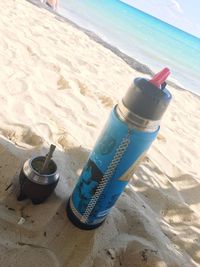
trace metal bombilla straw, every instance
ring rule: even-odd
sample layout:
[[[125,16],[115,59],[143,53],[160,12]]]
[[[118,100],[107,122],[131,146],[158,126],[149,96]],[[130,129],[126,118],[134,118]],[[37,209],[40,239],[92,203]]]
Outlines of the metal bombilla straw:
[[[54,152],[56,148],[56,146],[52,144],[51,144],[48,154],[46,154],[45,160],[40,173],[42,174],[46,174],[45,173],[47,170],[52,157]]]

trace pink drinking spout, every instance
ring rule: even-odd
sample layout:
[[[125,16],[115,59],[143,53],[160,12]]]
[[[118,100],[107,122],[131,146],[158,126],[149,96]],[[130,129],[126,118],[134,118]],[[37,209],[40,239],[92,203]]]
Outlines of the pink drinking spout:
[[[151,80],[149,80],[150,83],[154,85],[158,88],[161,88],[162,86],[163,85],[170,74],[170,70],[168,68],[164,68],[164,69],[155,75],[154,76]]]

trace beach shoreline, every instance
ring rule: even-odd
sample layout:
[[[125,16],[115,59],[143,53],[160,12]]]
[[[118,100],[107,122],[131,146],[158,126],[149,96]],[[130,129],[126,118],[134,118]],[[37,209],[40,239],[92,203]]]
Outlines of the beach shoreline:
[[[0,99],[1,103],[0,116],[0,178],[0,266],[24,267],[28,265],[32,267],[40,266],[57,267],[121,267],[142,267],[197,267],[200,263],[199,233],[200,229],[200,189],[199,170],[200,146],[199,133],[200,101],[199,97],[188,91],[168,85],[169,89],[173,96],[173,100],[163,118],[159,134],[145,158],[102,226],[92,231],[83,231],[74,226],[66,216],[66,203],[75,185],[83,167],[113,107],[121,100],[135,77],[151,77],[151,70],[131,59],[124,57],[130,64],[124,61],[123,54],[114,48],[109,49],[109,44],[101,45],[102,40],[90,33],[86,34],[84,30],[56,14],[32,4],[37,1],[9,0],[0,4],[1,11],[0,26],[2,37],[0,41]],[[26,159],[46,154],[51,143],[57,146],[54,156],[60,175],[60,179],[55,191],[42,205],[33,205],[30,200],[17,201],[19,190],[19,173]]]
[[[155,73],[149,66],[137,60],[123,52],[118,48],[114,46],[108,42],[104,41],[99,35],[94,32],[82,27],[76,23],[60,14],[59,13],[54,11],[47,7],[38,0],[25,0],[35,5],[40,8],[43,8],[54,14],[55,14],[55,19],[59,20],[60,21],[68,23],[77,29],[82,31],[83,32],[94,41],[98,43],[107,49],[108,49],[113,52],[116,56],[120,57],[125,63],[135,70],[141,73],[146,75],[153,76]],[[191,91],[178,84],[178,82],[173,81],[169,79],[168,81],[167,81],[169,85],[179,90],[185,90],[197,96],[198,97],[200,97],[200,95],[196,92]]]

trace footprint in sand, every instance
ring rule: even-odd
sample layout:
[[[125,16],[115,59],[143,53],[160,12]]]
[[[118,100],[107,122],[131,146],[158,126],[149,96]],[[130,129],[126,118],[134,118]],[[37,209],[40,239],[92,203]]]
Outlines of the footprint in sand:
[[[30,130],[27,131],[29,132],[26,132],[23,136],[23,137],[22,141],[29,145],[34,146],[39,146],[43,143],[43,139],[39,136],[35,134],[35,133]]]
[[[109,97],[104,95],[102,95],[98,96],[98,97],[103,105],[104,107],[108,108],[109,107],[110,108],[114,106],[114,104],[113,100]]]
[[[69,82],[61,75],[60,74],[59,80],[57,82],[57,86],[58,90],[60,90],[69,89],[70,87]]]
[[[65,133],[59,137],[57,141],[58,143],[59,144],[60,144],[64,151],[66,151],[75,145],[74,144],[75,140],[72,138],[74,137],[72,137],[66,133]]]
[[[75,140],[70,136],[67,134],[60,136],[58,140],[58,143],[62,146],[63,150],[68,152],[69,156],[70,157],[72,161],[77,162],[77,164],[81,164],[81,165],[87,160],[89,153],[90,152],[86,150],[80,146],[78,146],[75,144]]]
[[[82,82],[78,80],[76,80],[77,83],[81,94],[84,96],[88,95],[89,91],[88,87],[87,86],[87,85]]]
[[[4,130],[4,129],[1,131],[4,136],[8,139],[12,141],[14,143],[19,144],[23,144],[23,143],[34,147],[39,146],[43,143],[43,139],[39,136],[33,132],[28,127],[24,126],[20,127],[18,126],[15,131],[11,130]]]

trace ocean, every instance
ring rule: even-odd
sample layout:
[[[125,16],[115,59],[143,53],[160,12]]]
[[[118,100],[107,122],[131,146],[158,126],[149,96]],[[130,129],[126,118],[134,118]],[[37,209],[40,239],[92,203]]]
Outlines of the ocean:
[[[60,4],[59,13],[71,20],[80,26],[94,32],[102,39],[106,42],[116,47],[124,53],[140,62],[149,66],[155,72],[166,66],[170,68],[171,72],[171,79],[184,88],[197,94],[200,95],[200,39],[170,25],[143,12],[119,0],[60,0]]]

